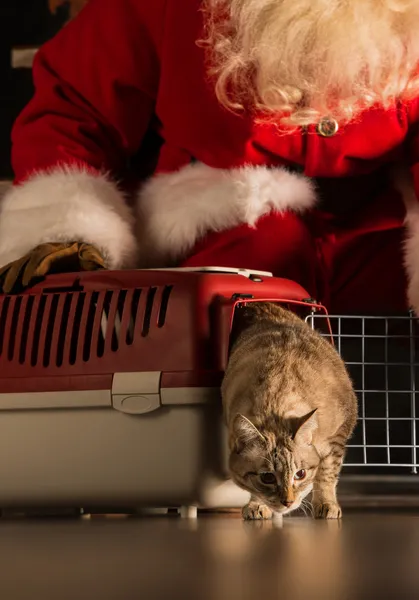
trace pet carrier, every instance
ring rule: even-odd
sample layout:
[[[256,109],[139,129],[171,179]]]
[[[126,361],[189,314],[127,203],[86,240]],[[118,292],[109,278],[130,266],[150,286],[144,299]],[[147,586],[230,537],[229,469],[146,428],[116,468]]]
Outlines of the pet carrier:
[[[237,488],[225,483],[224,427],[222,421],[219,388],[227,358],[230,329],[235,306],[249,299],[273,300],[306,309],[312,305],[299,285],[257,271],[187,270],[97,272],[51,276],[24,294],[0,297],[0,507],[108,507],[205,505],[241,505],[247,496]]]
[[[219,387],[228,356],[229,337],[235,309],[243,303],[259,299],[279,302],[294,310],[335,343],[347,363],[356,387],[360,405],[359,423],[350,445],[341,483],[340,497],[349,501],[395,495],[413,499],[417,490],[417,458],[416,341],[416,323],[412,316],[391,318],[333,316],[329,319],[325,309],[314,302],[298,284],[263,273],[215,268],[83,273],[52,276],[20,296],[0,296],[0,509],[75,507],[89,511],[143,507],[232,507],[244,505],[248,495],[226,480],[225,430],[222,419]],[[194,512],[184,509],[185,516]]]

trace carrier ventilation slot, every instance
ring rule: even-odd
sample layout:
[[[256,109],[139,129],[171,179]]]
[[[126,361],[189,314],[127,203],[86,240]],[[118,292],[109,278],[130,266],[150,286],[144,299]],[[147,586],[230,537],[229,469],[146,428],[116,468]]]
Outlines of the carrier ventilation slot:
[[[51,363],[51,356],[52,344],[56,321],[57,321],[57,314],[59,299],[59,295],[53,294],[51,301],[50,309],[47,316],[46,322],[44,326],[46,326],[45,333],[45,337],[43,357],[43,366],[48,367]]]
[[[170,296],[173,288],[173,286],[166,286],[162,293],[162,298],[159,312],[158,321],[158,327],[161,328],[165,325],[167,312],[169,303]]]
[[[78,351],[79,337],[81,332],[80,329],[80,325],[82,321],[85,304],[86,294],[82,292],[75,296],[76,300],[74,319],[72,325],[71,340],[70,345],[69,362],[72,366],[76,363],[78,356]]]
[[[106,291],[102,306],[97,306],[97,310],[99,310],[100,326],[98,334],[97,347],[97,356],[102,357],[105,352],[106,345],[111,351],[116,352],[121,345],[121,331],[124,320],[128,319],[127,327],[127,331],[131,331],[132,338],[134,336],[133,327],[133,315],[132,313],[133,305],[127,301],[127,290],[122,290],[119,292]]]
[[[63,366],[64,360],[65,342],[69,332],[68,333],[69,318],[71,307],[74,300],[74,294],[70,293],[67,293],[64,300],[62,316],[60,322],[57,347],[56,364],[59,367]]]
[[[22,298],[18,296],[13,304],[12,315],[10,330],[9,342],[8,349],[8,359],[9,361],[13,360],[15,347],[16,343],[16,337],[15,333],[18,325],[20,312],[20,308],[22,303]]]
[[[43,324],[45,309],[46,308],[47,296],[43,295],[39,297],[39,303],[37,309],[34,321],[34,330],[31,353],[31,366],[36,366],[38,363],[38,355],[40,348],[40,341]]]
[[[35,299],[33,296],[28,296],[27,299],[23,317],[22,334],[20,343],[19,358],[19,363],[24,364],[26,360],[26,356],[28,339],[29,331],[32,315],[33,308]]]
[[[10,297],[4,297],[1,303],[0,318],[0,356],[2,356],[5,337],[6,327],[6,323],[10,301]]]
[[[141,332],[142,337],[147,337],[150,331],[151,317],[155,297],[157,288],[153,287],[148,290],[145,311],[144,316],[143,323],[142,334]]]
[[[45,368],[53,365],[59,367],[68,364],[73,365],[82,360],[86,362],[95,357],[101,357],[109,351],[116,352],[123,346],[132,345],[139,334],[144,338],[150,335],[153,327],[163,328],[166,322],[172,286],[166,286],[162,289],[155,287],[140,289],[99,292],[72,292],[34,296],[3,297],[0,301],[0,358],[23,365],[28,363],[33,367],[41,366]]]
[[[138,314],[139,306],[141,295],[142,289],[135,289],[133,292],[131,308],[131,318],[130,318],[126,333],[126,341],[125,339],[127,345],[132,345],[134,341],[134,332],[136,324]]]
[[[152,319],[158,288],[152,287],[148,289],[137,289],[130,291],[122,290],[119,294],[116,304],[112,306],[113,299],[111,295],[106,295],[101,312],[101,325],[98,340],[97,352],[100,357],[104,354],[107,336],[110,336],[110,349],[115,352],[123,344],[130,345],[134,343],[135,331],[141,331],[141,337],[147,337],[153,325]],[[172,286],[166,286],[162,289],[160,304],[158,311],[157,326],[160,328],[164,326],[166,318]]]

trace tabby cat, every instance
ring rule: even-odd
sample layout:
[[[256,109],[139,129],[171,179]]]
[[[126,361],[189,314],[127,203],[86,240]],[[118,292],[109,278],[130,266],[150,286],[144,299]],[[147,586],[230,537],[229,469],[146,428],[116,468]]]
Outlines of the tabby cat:
[[[232,478],[238,485],[251,493],[251,500],[242,510],[244,519],[264,519],[272,517],[273,513],[287,514],[299,507],[306,496],[312,491],[313,514],[317,518],[333,519],[341,517],[341,509],[337,501],[336,489],[347,442],[354,428],[357,417],[357,400],[343,361],[330,343],[295,314],[272,303],[250,303],[240,310],[242,323],[246,323],[233,342],[228,364],[222,386],[223,408],[229,431],[229,466]]]

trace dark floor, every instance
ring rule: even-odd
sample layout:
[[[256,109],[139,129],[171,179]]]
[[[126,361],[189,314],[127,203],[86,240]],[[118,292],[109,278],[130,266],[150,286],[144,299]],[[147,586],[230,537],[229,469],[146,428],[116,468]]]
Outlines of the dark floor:
[[[305,518],[284,519],[283,523],[244,523],[236,516],[202,516],[196,522],[167,517],[142,519],[75,521],[77,522],[15,521],[0,522],[0,597],[9,600],[21,599],[64,600],[124,599],[135,600],[173,599],[220,600],[269,600],[277,597],[282,600],[383,599],[419,598],[419,515],[357,513],[346,515],[344,522],[315,522]]]

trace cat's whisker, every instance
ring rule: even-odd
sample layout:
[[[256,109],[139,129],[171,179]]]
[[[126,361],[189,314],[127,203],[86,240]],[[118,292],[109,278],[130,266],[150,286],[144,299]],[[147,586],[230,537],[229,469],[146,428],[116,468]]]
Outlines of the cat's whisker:
[[[307,511],[309,511],[310,515],[311,516],[315,515],[314,514],[313,504],[306,499],[305,498],[302,502],[302,504]],[[305,513],[307,517],[307,513],[305,511]]]

